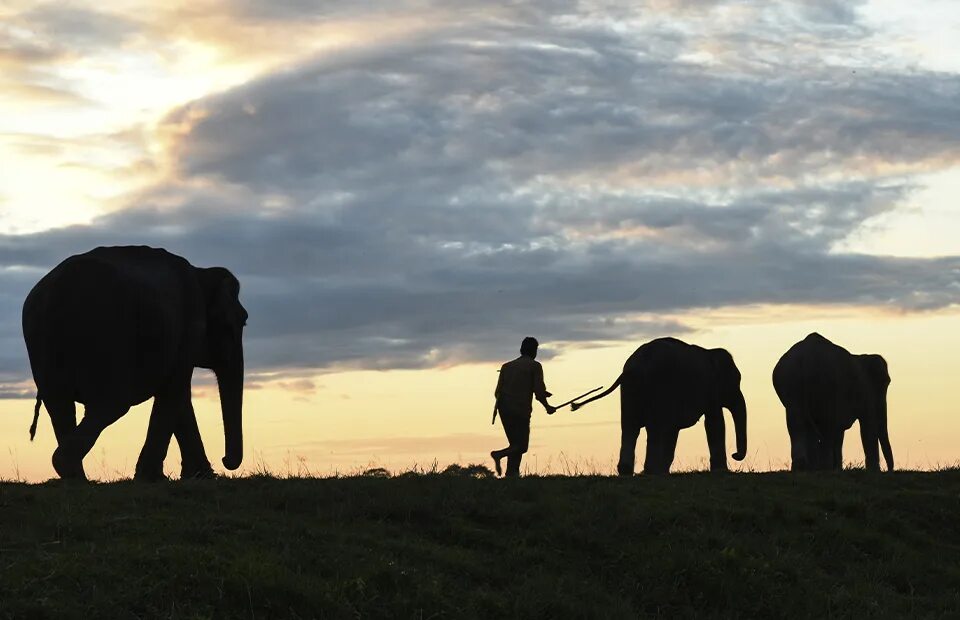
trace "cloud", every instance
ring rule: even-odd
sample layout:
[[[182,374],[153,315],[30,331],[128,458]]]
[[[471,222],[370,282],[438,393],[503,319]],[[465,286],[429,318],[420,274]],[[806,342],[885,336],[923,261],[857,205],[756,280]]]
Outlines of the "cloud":
[[[841,253],[836,247],[873,218],[900,208],[915,191],[914,173],[956,164],[960,155],[959,76],[904,69],[882,57],[864,72],[862,50],[844,62],[813,62],[875,38],[842,3],[653,2],[666,13],[651,16],[622,4],[626,27],[611,23],[612,3],[531,3],[511,15],[460,23],[443,23],[406,41],[373,41],[301,63],[170,112],[157,128],[172,169],[170,178],[128,198],[128,207],[84,225],[0,238],[0,347],[0,371],[15,380],[26,372],[15,316],[30,285],[63,257],[99,245],[144,243],[169,248],[201,266],[226,265],[239,276],[250,319],[246,338],[248,366],[275,379],[334,368],[420,368],[499,358],[527,333],[559,345],[640,339],[686,331],[683,313],[748,304],[853,304],[910,311],[947,307],[960,300],[960,258],[909,259]],[[310,5],[291,1],[269,9],[272,21],[294,19]]]
[[[9,30],[0,30],[0,66],[7,69],[28,63],[37,63],[54,61],[60,57],[60,53],[46,46],[27,41],[15,36]]]
[[[76,52],[105,48],[116,48],[135,36],[142,30],[142,26],[133,18],[81,6],[56,2],[41,4],[18,15],[18,21],[29,26],[34,36],[43,40],[54,41],[62,48]]]
[[[960,95],[960,80],[955,76],[877,72],[860,76],[843,67],[820,67],[770,81],[771,68],[751,77],[676,60],[682,50],[649,56],[636,40],[590,29],[540,30],[487,28],[413,44],[334,55],[297,71],[284,73],[187,107],[169,117],[168,125],[180,127],[190,119],[189,134],[173,144],[177,164],[184,175],[206,175],[265,191],[316,194],[327,187],[342,194],[370,188],[371,177],[377,175],[376,189],[388,189],[418,173],[421,183],[438,183],[443,195],[471,190],[479,161],[490,175],[483,182],[504,181],[503,191],[515,190],[539,178],[556,182],[563,191],[573,181],[655,183],[701,168],[714,168],[718,175],[708,181],[740,184],[789,180],[835,172],[873,176],[875,163],[908,165],[933,160],[957,161],[959,120],[950,102]]]
[[[14,97],[30,101],[33,105],[42,104],[47,104],[59,106],[68,106],[89,105],[90,101],[78,93],[66,86],[37,83],[32,83],[28,81],[12,81],[3,83],[4,92],[7,97]]]
[[[0,69],[4,70],[0,82],[7,99],[59,105],[90,105],[91,101],[79,93],[73,77],[65,77],[62,73],[63,67],[79,59],[107,51],[116,51],[139,33],[139,25],[134,19],[77,5],[65,5],[61,3],[41,3],[41,4],[5,15],[0,26]]]
[[[7,399],[31,399],[36,397],[36,389],[33,387],[13,388],[3,387],[0,390],[0,400]]]
[[[79,3],[48,2],[25,8],[4,16],[4,22],[0,29],[0,61],[15,64],[51,64],[61,60],[75,58],[95,52],[110,50],[114,51],[141,33],[143,25],[135,18],[83,6]]]

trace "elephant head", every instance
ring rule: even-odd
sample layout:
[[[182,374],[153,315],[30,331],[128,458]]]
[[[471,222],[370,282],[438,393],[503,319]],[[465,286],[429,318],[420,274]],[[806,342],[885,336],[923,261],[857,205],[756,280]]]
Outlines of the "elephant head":
[[[708,350],[719,382],[717,386],[721,405],[730,411],[733,419],[735,430],[736,452],[730,456],[740,462],[745,458],[747,449],[746,424],[746,409],[745,400],[740,387],[741,374],[735,363],[731,354],[725,349],[720,348]]]
[[[217,378],[224,427],[225,445],[225,455],[222,461],[227,470],[235,470],[241,466],[243,455],[242,415],[244,364],[242,334],[248,315],[239,300],[239,281],[225,267],[195,268],[204,300],[203,326],[198,331],[200,341],[196,347],[197,355],[194,365],[212,370]]]

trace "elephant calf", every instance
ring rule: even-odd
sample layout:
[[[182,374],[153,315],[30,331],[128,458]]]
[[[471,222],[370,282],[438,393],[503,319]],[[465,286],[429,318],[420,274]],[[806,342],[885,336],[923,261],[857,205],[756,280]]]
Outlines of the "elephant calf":
[[[880,470],[878,444],[882,449],[888,472],[894,469],[894,461],[888,435],[886,398],[890,379],[886,361],[879,354],[855,355],[816,333],[811,333],[803,340],[793,345],[779,360],[773,371],[773,383],[779,398],[786,410],[787,427],[791,442],[792,470],[821,469],[843,469],[842,448],[844,433],[858,420],[867,470]]]
[[[712,471],[727,471],[723,407],[731,412],[735,427],[736,451],[732,456],[739,461],[745,457],[747,445],[746,432],[746,405],[740,386],[741,375],[730,353],[724,349],[707,349],[672,338],[660,338],[642,345],[626,360],[622,373],[611,387],[595,397],[573,405],[573,411],[621,387],[621,450],[617,468],[620,475],[634,474],[636,444],[641,428],[647,428],[647,444],[643,473],[668,473],[673,461],[679,430],[693,426],[704,415]]]
[[[225,435],[224,467],[235,470],[242,463],[242,406],[244,366],[242,333],[248,314],[239,301],[239,281],[223,267],[199,268],[161,248],[131,247],[102,247],[65,259],[34,286],[24,303],[22,320],[25,341],[38,394],[30,438],[35,434],[41,402],[47,407],[58,443],[52,463],[60,477],[85,479],[82,461],[106,426],[117,420],[133,406],[154,397],[147,436],[135,469],[138,480],[163,478],[162,464],[171,438],[175,434],[182,453],[182,477],[206,477],[214,474],[205,454],[191,400],[191,379],[194,366],[212,369],[218,380]],[[85,404],[83,420],[77,425],[75,401]]]

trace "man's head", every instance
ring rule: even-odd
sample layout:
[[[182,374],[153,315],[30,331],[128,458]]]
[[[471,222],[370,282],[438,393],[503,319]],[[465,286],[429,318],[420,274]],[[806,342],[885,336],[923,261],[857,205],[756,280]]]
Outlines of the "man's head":
[[[521,354],[535,359],[537,355],[538,345],[538,341],[532,337],[525,337],[521,344],[520,350]]]

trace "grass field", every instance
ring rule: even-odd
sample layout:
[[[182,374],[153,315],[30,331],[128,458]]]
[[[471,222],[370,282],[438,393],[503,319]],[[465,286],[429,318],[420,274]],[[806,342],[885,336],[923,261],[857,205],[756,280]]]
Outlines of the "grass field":
[[[756,617],[960,617],[960,470],[870,475],[861,471],[799,475],[784,473],[715,475],[695,473],[656,478],[550,477],[498,480],[485,477],[481,467],[438,474],[310,479],[257,477],[149,485],[124,482],[85,485],[0,483],[0,616],[15,618],[355,618]]]

